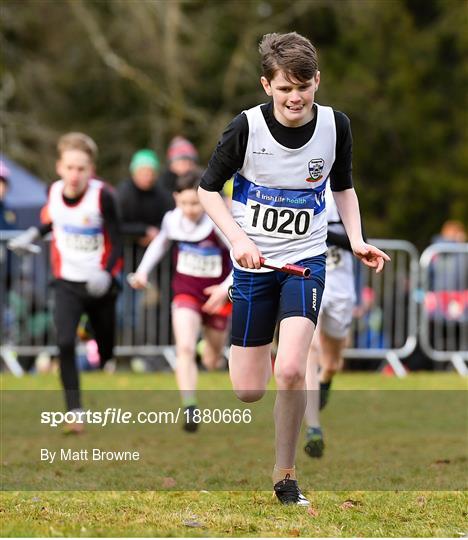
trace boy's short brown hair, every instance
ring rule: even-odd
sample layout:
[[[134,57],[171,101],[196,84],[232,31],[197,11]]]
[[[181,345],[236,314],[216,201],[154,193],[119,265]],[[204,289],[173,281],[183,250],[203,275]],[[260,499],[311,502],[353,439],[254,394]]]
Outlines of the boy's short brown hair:
[[[308,39],[295,32],[291,32],[286,34],[272,33],[264,35],[259,45],[259,51],[261,55],[262,71],[263,76],[270,82],[274,78],[275,74],[279,69],[283,72],[288,80],[294,79],[300,82],[304,82],[308,81],[314,77],[318,69],[318,57],[316,49]]]
[[[196,168],[178,177],[175,183],[175,192],[179,193],[185,190],[192,189],[197,190],[200,184],[202,176],[202,172],[200,168]]]
[[[93,139],[87,135],[79,132],[70,132],[60,137],[57,144],[57,151],[60,158],[65,150],[78,150],[82,151],[88,155],[93,163],[97,161],[98,150],[97,146]]]

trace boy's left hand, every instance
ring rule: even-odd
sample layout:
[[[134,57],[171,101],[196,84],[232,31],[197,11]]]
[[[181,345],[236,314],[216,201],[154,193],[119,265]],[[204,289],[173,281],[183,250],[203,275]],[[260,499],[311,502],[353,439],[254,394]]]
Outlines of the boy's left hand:
[[[384,252],[372,245],[368,244],[364,242],[361,242],[352,246],[354,255],[359,259],[360,259],[362,263],[371,268],[375,268],[376,272],[377,273],[381,272],[384,266],[385,262],[389,262],[391,260],[389,256]]]
[[[103,297],[109,290],[112,284],[112,277],[110,273],[104,270],[97,270],[89,277],[86,283],[86,289],[89,295],[93,297],[98,298]]]
[[[220,285],[213,285],[204,289],[203,293],[209,296],[208,300],[203,305],[201,309],[205,312],[211,315],[214,314],[222,308],[228,299],[227,290],[224,286]]]

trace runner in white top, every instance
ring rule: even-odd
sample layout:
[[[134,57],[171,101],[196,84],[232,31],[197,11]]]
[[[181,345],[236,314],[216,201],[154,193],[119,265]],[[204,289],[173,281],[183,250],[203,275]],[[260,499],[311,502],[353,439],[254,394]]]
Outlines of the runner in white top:
[[[331,109],[314,105],[314,98],[320,82],[316,50],[308,39],[293,32],[286,34],[266,34],[260,45],[263,73],[261,83],[268,96],[272,97],[272,118],[267,119],[262,107],[246,112],[238,123],[232,122],[223,136],[224,140],[234,140],[232,153],[221,141],[212,157],[199,189],[200,199],[206,211],[227,237],[232,247],[232,256],[238,266],[234,270],[232,339],[230,373],[235,392],[242,401],[257,401],[264,394],[271,372],[271,344],[277,317],[280,321],[278,352],[275,365],[275,377],[278,389],[275,407],[276,445],[276,462],[273,472],[273,483],[276,495],[282,504],[309,504],[298,488],[294,467],[297,442],[306,404],[305,377],[307,357],[320,305],[324,274],[326,226],[322,193],[329,175],[334,196],[355,254],[367,265],[380,272],[388,256],[376,248],[365,243],[362,238],[358,202],[351,182],[346,183],[333,176],[337,135],[336,115]],[[312,267],[312,279],[285,277],[276,272],[258,272],[264,253],[288,258],[290,263],[302,262]],[[232,216],[219,193],[231,175],[235,173]],[[283,143],[272,133],[278,123],[288,132]],[[301,146],[293,144],[302,136],[308,136]],[[247,131],[237,129],[247,121]],[[311,249],[304,260],[302,252]]]
[[[176,376],[184,407],[184,429],[189,432],[197,430],[198,424],[195,420],[197,374],[196,357],[196,347],[200,331],[203,326],[204,344],[202,358],[203,363],[209,370],[218,367],[226,340],[227,327],[232,306],[227,300],[227,292],[232,280],[231,273],[231,264],[226,240],[209,217],[205,214],[198,197],[197,190],[201,176],[198,171],[192,171],[177,179],[174,195],[177,208],[166,213],[163,219],[160,233],[149,245],[135,274],[129,275],[129,282],[135,288],[141,288],[147,285],[149,272],[161,259],[173,242],[174,273],[172,280],[173,301],[172,306],[172,321],[177,355]]]
[[[78,324],[83,313],[87,313],[98,347],[101,367],[112,358],[115,338],[115,308],[118,286],[113,278],[119,273],[122,264],[121,253],[120,226],[116,204],[111,188],[101,181],[94,178],[97,149],[95,142],[84,133],[67,133],[60,138],[57,146],[58,152],[57,171],[61,179],[51,185],[47,204],[41,212],[42,227],[32,228],[10,241],[9,248],[19,253],[37,251],[38,246],[32,244],[36,239],[52,232],[50,251],[55,294],[54,311],[57,344],[59,351],[61,381],[64,387],[67,410],[81,409],[79,376],[75,356],[75,345]],[[71,433],[82,433],[83,422],[71,422],[66,428]]]
[[[333,109],[315,104],[317,118],[314,134],[301,148],[287,148],[275,140],[268,127],[260,105],[245,112],[249,127],[249,136],[245,154],[249,157],[235,176],[232,206],[232,214],[237,223],[255,243],[264,257],[277,259],[281,262],[292,262],[324,253],[326,249],[327,226],[325,212],[325,187],[335,159],[336,131]],[[242,267],[233,260],[237,269]],[[321,156],[315,159],[309,156]],[[270,270],[260,269],[265,272]]]

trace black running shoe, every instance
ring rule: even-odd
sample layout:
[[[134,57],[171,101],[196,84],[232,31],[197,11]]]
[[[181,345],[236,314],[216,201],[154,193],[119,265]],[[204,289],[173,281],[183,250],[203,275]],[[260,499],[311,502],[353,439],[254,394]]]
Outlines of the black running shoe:
[[[304,448],[305,452],[312,458],[320,458],[323,456],[324,448],[324,441],[323,434],[321,428],[317,427],[309,427],[307,431],[306,438],[306,444]]]
[[[196,410],[196,406],[189,406],[184,408],[184,416],[185,422],[183,428],[185,431],[190,432],[195,432],[197,431],[199,426],[198,422],[195,421],[194,414]]]
[[[290,475],[288,473],[284,479],[278,482],[274,486],[274,491],[277,497],[282,504],[287,505],[292,505],[307,506],[311,503],[304,496],[301,492],[298,486],[297,480],[290,479]]]
[[[329,398],[330,390],[332,382],[331,380],[328,382],[320,382],[320,397],[319,395],[320,400],[319,409],[321,410],[327,405]]]

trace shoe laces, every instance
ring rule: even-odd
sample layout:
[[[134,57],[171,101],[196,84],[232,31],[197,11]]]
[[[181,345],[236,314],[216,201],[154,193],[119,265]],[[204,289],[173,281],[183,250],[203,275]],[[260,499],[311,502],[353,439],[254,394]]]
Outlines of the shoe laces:
[[[292,497],[297,498],[301,493],[296,480],[291,480],[289,472],[277,485],[279,484],[278,488],[281,492],[281,493]]]

